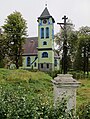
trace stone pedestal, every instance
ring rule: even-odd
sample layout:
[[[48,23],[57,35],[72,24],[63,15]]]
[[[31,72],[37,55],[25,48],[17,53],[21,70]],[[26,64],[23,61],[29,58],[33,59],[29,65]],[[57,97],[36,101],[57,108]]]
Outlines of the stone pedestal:
[[[62,98],[68,99],[67,100],[67,108],[68,110],[75,109],[76,109],[76,89],[79,87],[80,83],[81,82],[77,82],[74,78],[73,80],[72,75],[68,74],[58,74],[57,77],[54,78],[54,80],[52,80],[54,87],[54,100],[55,104],[58,98],[61,102]]]

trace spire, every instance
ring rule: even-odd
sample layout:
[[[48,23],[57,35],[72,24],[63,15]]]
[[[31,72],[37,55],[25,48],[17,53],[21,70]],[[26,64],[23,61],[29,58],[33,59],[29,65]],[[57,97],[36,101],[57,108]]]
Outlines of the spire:
[[[47,7],[45,7],[44,11],[42,13],[40,17],[50,17],[51,16],[48,10]],[[46,5],[45,5],[46,6]]]
[[[47,8],[47,2],[45,5],[45,8],[40,16],[39,18],[38,16],[38,19],[42,19],[46,18],[47,19],[52,18],[53,19],[53,23],[55,23],[55,20],[54,19],[50,14]]]

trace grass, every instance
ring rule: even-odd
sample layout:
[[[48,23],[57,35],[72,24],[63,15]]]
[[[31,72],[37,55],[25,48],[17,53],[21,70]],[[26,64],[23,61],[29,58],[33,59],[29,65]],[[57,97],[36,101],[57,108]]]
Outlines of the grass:
[[[0,91],[3,92],[3,91],[6,92],[8,91],[9,93],[10,91],[13,97],[13,94],[17,96],[15,97],[22,96],[23,98],[24,94],[28,99],[38,98],[42,97],[43,102],[44,101],[48,100],[48,101],[52,102],[53,98],[53,87],[51,83],[51,79],[52,79],[49,75],[43,72],[38,71],[36,72],[32,72],[24,70],[12,70],[4,69],[0,69],[0,87],[1,87]]]
[[[78,80],[81,82],[81,86],[77,89],[77,107],[83,104],[84,103],[86,103],[90,102],[90,79],[84,79],[82,80]]]
[[[12,70],[4,69],[0,69],[0,91],[3,90],[5,90],[11,92],[13,94],[18,95],[16,96],[21,95],[21,96],[25,95],[28,99],[36,97],[38,98],[42,97],[45,102],[48,100],[52,102],[53,100],[53,86],[51,82],[51,80],[52,78],[47,74],[43,72],[38,71],[36,72],[32,72],[24,70]],[[81,82],[81,86],[77,89],[77,107],[78,107],[84,103],[89,102],[90,100],[90,79],[85,79],[83,80],[78,80]]]
[[[36,72],[32,72],[24,70],[19,69],[21,70],[12,70],[4,69],[0,69],[0,82],[2,80],[13,81],[17,81],[26,80],[27,81],[31,79],[34,80],[46,79],[47,80],[51,79],[51,77],[47,74],[46,74],[43,72],[38,71]]]

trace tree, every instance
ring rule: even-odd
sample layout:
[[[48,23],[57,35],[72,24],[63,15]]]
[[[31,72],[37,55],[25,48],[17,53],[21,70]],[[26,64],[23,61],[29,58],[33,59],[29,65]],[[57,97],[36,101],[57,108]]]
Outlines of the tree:
[[[78,48],[76,55],[75,64],[74,65],[76,66],[74,66],[77,71],[77,69],[80,70],[84,71],[85,74],[86,70],[88,75],[88,70],[90,70],[89,68],[89,64],[90,50],[90,27],[86,27],[88,26],[84,27],[81,27],[79,31],[78,32],[78,46],[77,50]]]
[[[8,49],[7,44],[7,40],[5,38],[5,33],[4,35],[1,29],[0,30],[0,67],[4,67],[4,62],[5,64],[4,59],[7,53]]]
[[[2,26],[4,30],[5,35],[6,33],[6,38],[8,42],[8,55],[10,59],[12,62],[13,63],[15,64],[17,69],[18,69],[21,63],[22,59],[23,48],[23,44],[25,41],[27,34],[26,28],[27,30],[27,28],[25,19],[23,18],[20,12],[14,11],[16,12],[14,12],[8,16],[7,17],[6,21],[5,19],[5,24]]]
[[[67,56],[68,60],[67,58],[68,66],[68,68],[72,68],[75,57],[76,50],[77,48],[77,44],[76,46],[77,42],[77,31],[74,30],[74,25],[68,25],[66,26],[67,38],[67,44],[68,52]],[[55,35],[55,42],[57,46],[57,49],[59,53],[60,54],[64,55],[62,54],[63,52],[62,53],[63,48],[64,34],[63,28],[62,30],[61,28],[60,32]],[[72,24],[73,23],[69,20],[68,19],[68,23]]]

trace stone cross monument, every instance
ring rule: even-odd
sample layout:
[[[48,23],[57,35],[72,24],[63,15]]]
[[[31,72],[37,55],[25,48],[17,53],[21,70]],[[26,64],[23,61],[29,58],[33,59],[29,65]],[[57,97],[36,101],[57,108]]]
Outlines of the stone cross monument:
[[[68,99],[67,102],[67,108],[68,110],[75,109],[76,111],[76,90],[78,86],[79,88],[80,82],[78,82],[74,79],[73,79],[71,74],[58,74],[56,78],[53,79],[55,80],[52,80],[54,87],[54,102],[57,103],[55,102],[59,99],[61,102],[62,98],[67,98]]]

